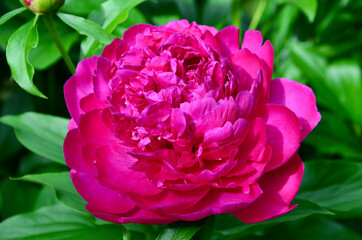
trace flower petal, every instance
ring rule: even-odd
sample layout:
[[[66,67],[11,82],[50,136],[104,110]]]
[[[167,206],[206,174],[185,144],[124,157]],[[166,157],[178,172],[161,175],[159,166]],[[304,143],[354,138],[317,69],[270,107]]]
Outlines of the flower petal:
[[[69,131],[65,139],[63,147],[65,159],[67,166],[78,171],[83,172],[90,173],[94,173],[96,172],[94,168],[92,166],[88,165],[86,161],[84,161],[83,157],[82,148],[85,143],[82,139],[79,133],[79,131],[77,128],[70,131]]]
[[[298,119],[294,113],[290,110],[284,106],[271,104],[267,104],[259,109],[256,114],[260,117],[263,118],[266,124],[267,140],[268,144],[272,147],[272,155],[270,160],[266,168],[266,171],[269,171],[279,167],[292,157],[299,147],[300,131],[301,126]]]
[[[317,109],[315,96],[312,90],[308,87],[302,84],[292,81],[292,80],[280,78],[271,81],[269,103],[271,103],[285,106],[293,111],[297,116],[302,126],[300,140],[301,141],[308,135],[313,128],[317,125],[321,118],[321,116]]]
[[[270,81],[272,76],[273,69],[273,65],[274,51],[272,46],[269,40],[266,41],[262,47],[263,40],[262,36],[260,32],[261,31],[253,30],[249,30],[245,32],[245,33],[242,44],[242,49],[244,48],[248,49],[253,53],[255,54],[265,63],[267,67],[268,77],[268,81]]]
[[[97,179],[109,187],[118,191],[123,194],[133,193],[141,195],[153,195],[158,193],[162,191],[149,181],[145,173],[132,170],[130,168],[136,161],[136,159],[127,154],[125,150],[121,147],[117,145],[111,146],[106,146],[96,149],[95,152],[96,160],[94,164],[98,171]]]
[[[75,75],[70,78],[64,85],[64,90],[65,100],[69,111],[71,116],[78,125],[80,116],[80,115],[84,113],[80,107],[79,103],[82,98],[88,95],[93,92],[93,83],[92,81],[97,62],[98,56],[85,59],[78,64]]]
[[[193,221],[198,220],[207,216],[214,214],[220,214],[232,212],[247,206],[253,202],[262,194],[262,191],[257,183],[250,187],[250,191],[247,193],[244,192],[242,188],[235,188],[226,190],[212,189],[200,202],[189,209],[179,209],[178,213],[170,214],[170,216],[175,217],[181,220],[188,221]]]
[[[264,174],[260,181],[260,185],[264,193],[254,202],[249,206],[242,210],[231,213],[237,217],[245,223],[254,223],[277,217],[293,209],[297,205],[289,205],[297,192],[301,183],[304,169],[304,166],[299,156],[296,153],[288,162],[281,167],[273,171]]]
[[[117,191],[112,190],[106,186],[98,182],[93,174],[85,173],[78,172],[74,170],[71,170],[70,175],[72,179],[74,185],[79,194],[83,197],[86,201],[99,209],[108,213],[122,213],[127,212],[134,208],[136,205],[128,196],[122,195]]]
[[[237,27],[233,26],[229,26],[219,31],[215,36],[215,37],[218,42],[220,50],[222,55],[226,57],[238,50],[240,49],[239,38],[239,30]]]
[[[129,223],[152,224],[166,224],[174,222],[179,220],[171,217],[162,216],[154,212],[142,209],[141,209],[137,207],[135,209],[124,214],[113,214],[115,215],[105,213],[102,211],[96,208],[92,205],[88,203],[86,207],[89,212],[90,212],[95,216],[101,219],[115,223],[122,224]]]

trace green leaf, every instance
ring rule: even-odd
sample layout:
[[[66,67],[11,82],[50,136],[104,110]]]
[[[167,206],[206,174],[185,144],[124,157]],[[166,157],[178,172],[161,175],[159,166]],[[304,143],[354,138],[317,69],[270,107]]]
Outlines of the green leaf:
[[[59,50],[53,40],[50,34],[43,21],[40,21],[38,26],[39,36],[39,41],[37,47],[30,52],[29,56],[29,60],[33,65],[36,70],[43,70],[47,68],[52,65],[60,59],[61,59],[61,54]],[[67,53],[79,38],[79,34],[60,21],[54,21],[55,27],[58,33],[61,38],[62,43]]]
[[[287,223],[279,225],[269,229],[263,236],[256,239],[263,240],[277,239],[280,240],[306,240],[304,239],[313,240],[331,239],[336,240],[362,240],[358,233],[357,233],[345,226],[340,223],[329,220],[323,219],[306,219],[301,221]]]
[[[293,6],[287,5],[286,5],[277,13],[276,17],[274,16],[273,15],[274,26],[273,30],[271,33],[271,41],[273,45],[275,53],[275,57],[278,58],[280,57],[279,53],[284,49],[284,45],[287,40],[288,36],[292,35],[293,30],[292,26],[296,19],[298,15],[298,9]]]
[[[33,212],[17,215],[7,219],[0,223],[0,239],[5,240],[75,240],[73,239],[81,240],[108,240],[121,239],[123,234],[122,229],[119,225],[114,224],[96,225],[93,220],[92,216],[83,214],[64,207],[60,205],[54,205],[41,208]]]
[[[347,161],[325,160],[323,161],[312,161],[305,163],[305,171],[301,187],[295,199],[302,199],[310,201],[326,209],[339,212],[348,211],[358,207],[362,206],[362,163]]]
[[[0,19],[0,25],[4,24],[6,22],[13,17],[19,14],[25,10],[26,9],[25,7],[21,7],[21,8],[16,9],[9,12],[3,15]]]
[[[322,120],[317,126],[310,134],[305,140],[305,142],[317,148],[320,153],[332,155],[337,155],[343,156],[347,158],[361,158],[362,154],[359,143],[358,144],[358,139],[352,130],[350,122],[343,116],[339,116],[333,113],[322,112]]]
[[[57,199],[66,206],[74,210],[85,213],[86,212],[85,207],[86,203],[84,199],[78,194],[73,185],[68,171],[66,172],[52,173],[36,174],[26,175],[22,177],[18,178],[14,178],[13,180],[20,180],[32,182],[41,184],[49,186],[55,190]]]
[[[362,126],[362,110],[361,106],[362,100],[362,82],[360,65],[355,61],[351,59],[347,59],[345,60],[340,60],[328,66],[327,73],[327,81],[330,87],[336,95],[338,97],[339,101],[344,107],[349,116],[353,121],[358,123]]]
[[[198,232],[194,235],[193,239],[202,240],[210,240],[213,234],[214,230],[215,219],[215,215],[214,215],[207,217],[207,221]]]
[[[90,14],[90,19],[103,27],[107,32],[112,33],[116,27],[127,19],[130,10],[141,3],[147,0],[109,0],[104,2],[98,10],[94,11]],[[81,45],[81,49],[83,57],[88,57],[97,49],[98,45],[93,39],[89,38],[85,39]]]
[[[187,240],[191,239],[191,237],[195,235],[195,233],[201,229],[207,222],[207,218],[201,220],[193,222],[188,222],[180,221],[168,225],[161,231],[156,240]]]
[[[315,18],[317,11],[318,5],[318,1],[316,0],[277,0],[279,4],[280,3],[290,3],[295,5],[305,14],[308,19],[309,22],[313,22]]]
[[[0,215],[1,218],[4,219],[13,215],[25,212],[32,211],[34,206],[37,199],[37,196],[39,192],[39,188],[37,185],[30,183],[23,183],[11,181],[8,178],[3,180],[0,184],[0,196],[2,196],[3,207],[1,208]]]
[[[108,44],[113,41],[114,37],[114,36],[105,30],[100,26],[94,22],[81,17],[76,16],[59,12],[57,15],[61,20],[71,27],[78,31],[80,34],[85,35],[94,39],[104,44]]]
[[[190,21],[196,21],[197,19],[197,5],[195,0],[175,0],[176,3],[179,10],[182,15],[182,17],[189,20]]]
[[[107,0],[89,0],[85,1],[75,0],[66,0],[60,11],[76,15],[88,16],[88,14],[98,8],[100,4],[101,4]]]
[[[126,228],[121,225],[123,232],[123,240],[130,240],[131,235],[130,234],[130,233]]]
[[[316,214],[325,214],[329,215],[334,214],[329,211],[324,209],[323,209],[318,205],[306,200],[300,200],[293,202],[299,205],[294,209],[288,213],[274,219],[266,221],[253,224],[244,224],[238,219],[234,216],[230,214],[217,215],[215,225],[215,232],[227,236],[231,236],[227,239],[239,239],[242,237],[264,229],[272,225],[273,225],[285,222],[293,221],[310,216]]]
[[[213,26],[216,24],[218,24],[223,21],[227,21],[229,19],[226,17],[230,16],[231,17],[232,0],[206,0],[204,5],[204,9],[202,11],[202,24]]]
[[[34,70],[33,66],[29,63],[28,58],[29,53],[32,48],[36,47],[38,40],[37,26],[38,14],[34,19],[28,22],[22,26],[16,31],[12,35],[9,40],[7,45],[6,52],[7,61],[10,67],[12,75],[15,80],[23,89],[32,94],[41,97],[46,98],[46,96],[39,91],[36,87],[33,82]]]
[[[291,50],[290,52],[291,58],[294,63],[308,79],[308,83],[312,85],[317,97],[317,102],[324,105],[326,107],[335,110],[338,114],[344,107],[339,103],[338,99],[330,88],[326,81],[327,74],[326,73],[327,63],[326,59],[319,56],[315,52],[309,45],[303,45],[297,42],[291,42]]]
[[[1,116],[19,114],[23,112],[30,111],[34,108],[33,104],[33,100],[31,96],[27,93],[19,88],[15,89],[17,90],[11,92],[7,97],[1,104],[1,109],[0,114]],[[15,134],[11,127],[7,126],[3,124],[0,124],[0,146],[1,158],[0,162],[3,163],[9,161],[13,162],[13,159],[19,150],[22,150],[22,146],[16,138]],[[7,178],[10,174],[5,174]]]
[[[35,153],[61,164],[65,165],[65,163],[62,146],[67,132],[67,125],[69,120],[64,118],[44,114],[28,112],[26,113],[14,116],[4,116],[0,118],[0,122],[14,128],[18,140],[27,148]]]

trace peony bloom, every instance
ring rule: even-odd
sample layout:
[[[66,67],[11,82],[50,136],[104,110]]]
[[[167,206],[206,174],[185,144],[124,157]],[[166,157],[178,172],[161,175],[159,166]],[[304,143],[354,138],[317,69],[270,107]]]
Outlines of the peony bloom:
[[[85,209],[99,218],[116,223],[166,224],[179,220],[194,221],[214,214],[231,213],[246,223],[257,222],[276,217],[293,209],[296,205],[290,205],[301,183],[303,172],[303,164],[297,153],[300,143],[317,124],[320,119],[314,95],[311,89],[299,83],[286,79],[271,80],[273,65],[273,49],[269,41],[264,42],[259,31],[246,31],[240,50],[238,28],[230,26],[218,31],[214,28],[180,20],[159,27],[143,24],[133,26],[125,32],[122,39],[117,38],[105,48],[101,56],[91,57],[80,62],[74,75],[66,83],[64,89],[66,102],[72,118],[69,124],[69,131],[64,143],[64,151],[67,165],[71,168],[70,176],[77,191],[88,203]]]

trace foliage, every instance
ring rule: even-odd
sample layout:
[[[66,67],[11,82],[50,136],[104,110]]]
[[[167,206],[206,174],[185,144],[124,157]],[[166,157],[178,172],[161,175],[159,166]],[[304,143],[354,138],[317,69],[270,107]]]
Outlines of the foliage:
[[[76,192],[70,181],[61,146],[67,131],[68,116],[63,97],[63,84],[71,75],[48,31],[42,17],[25,10],[17,0],[3,0],[0,4],[0,66],[1,70],[0,93],[1,108],[0,129],[0,239],[122,239],[179,239],[337,239],[362,239],[362,81],[361,76],[362,48],[362,2],[351,0],[308,0],[298,1],[286,0],[260,1],[218,0],[161,0],[152,2],[141,0],[66,0],[60,11],[52,17],[64,48],[74,63],[86,57],[99,54],[102,48],[131,25],[139,23],[164,24],[171,20],[184,18],[221,29],[228,25],[235,25],[242,29],[242,33],[251,26],[262,31],[263,37],[272,41],[275,53],[275,77],[284,77],[299,81],[310,86],[316,94],[319,109],[322,115],[322,121],[303,143],[300,152],[306,168],[301,188],[294,202],[300,205],[289,213],[278,218],[257,224],[244,224],[231,215],[219,215],[196,222],[180,222],[163,226],[132,224],[116,225],[96,219],[84,210],[85,202]]]

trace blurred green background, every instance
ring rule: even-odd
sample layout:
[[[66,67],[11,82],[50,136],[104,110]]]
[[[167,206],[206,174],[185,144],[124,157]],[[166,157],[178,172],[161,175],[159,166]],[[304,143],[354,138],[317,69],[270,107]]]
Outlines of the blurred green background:
[[[295,201],[302,206],[298,216],[259,224],[245,225],[232,218],[216,217],[213,239],[362,239],[362,82],[361,77],[362,55],[362,0],[356,0],[213,0],[161,0],[157,1],[132,1],[136,7],[130,9],[128,16],[109,32],[118,37],[130,26],[139,23],[149,23],[161,26],[174,19],[187,19],[201,24],[214,26],[220,30],[227,25],[235,25],[241,29],[241,37],[248,28],[260,30],[265,40],[269,39],[274,47],[275,54],[273,78],[289,78],[310,86],[316,94],[318,107],[322,116],[321,122],[302,144],[299,152],[303,160],[308,165],[302,187]],[[10,36],[22,25],[35,16],[29,11],[25,11],[0,26],[0,116],[20,114],[29,111],[69,118],[63,95],[63,84],[71,76],[48,32],[43,21],[38,22],[39,44],[30,52],[29,59],[35,69],[34,82],[38,89],[49,98],[43,99],[29,94],[20,88],[12,78],[5,54],[6,45]],[[18,141],[12,128],[0,123],[0,222],[13,216],[56,204],[56,200],[51,188],[34,183],[10,180],[9,177],[18,177],[28,174],[67,171],[66,167],[29,151]],[[104,45],[98,43],[89,48],[90,38],[78,33],[55,17],[55,23],[63,43],[75,64],[84,57],[99,54]],[[106,0],[67,0],[61,11],[83,17],[102,25],[98,18],[100,10]],[[0,16],[21,6],[19,2],[14,0],[0,0]]]

